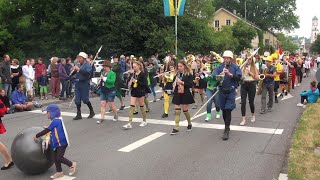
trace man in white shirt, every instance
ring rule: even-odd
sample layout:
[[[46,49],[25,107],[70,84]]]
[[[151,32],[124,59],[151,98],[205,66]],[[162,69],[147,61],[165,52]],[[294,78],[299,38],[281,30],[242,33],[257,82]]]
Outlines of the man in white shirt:
[[[29,91],[31,91],[31,96],[33,96],[33,84],[35,77],[35,72],[31,64],[31,62],[28,58],[25,62],[25,64],[22,68],[23,75],[26,79],[26,94]]]

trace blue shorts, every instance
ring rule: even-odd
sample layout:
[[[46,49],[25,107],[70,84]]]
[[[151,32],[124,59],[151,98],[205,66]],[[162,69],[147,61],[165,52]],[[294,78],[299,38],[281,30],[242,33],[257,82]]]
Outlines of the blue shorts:
[[[101,92],[100,93],[100,100],[103,101],[110,102],[114,102],[115,97],[116,95],[116,91],[115,90],[108,92],[103,92],[105,93]]]

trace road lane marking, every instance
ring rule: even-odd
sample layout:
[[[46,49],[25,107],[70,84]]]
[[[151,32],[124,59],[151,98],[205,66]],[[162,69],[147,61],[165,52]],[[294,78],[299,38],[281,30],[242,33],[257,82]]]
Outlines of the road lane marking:
[[[68,176],[64,175],[63,177],[59,178],[56,179],[58,180],[71,180],[76,179],[76,177]]]
[[[118,151],[123,152],[130,152],[150,142],[166,134],[166,133],[161,132],[157,132],[144,138],[133,143],[118,150]]]
[[[234,131],[249,132],[267,134],[271,134],[280,135],[283,133],[283,129],[265,128],[256,127],[242,126],[231,125],[230,128]],[[224,129],[225,126],[221,124],[217,124],[201,123],[193,122],[192,125],[197,128],[212,129]],[[147,123],[150,124],[161,125],[174,126],[176,122],[172,121],[165,120],[151,119],[147,119]],[[61,116],[75,117],[77,113],[67,112],[61,112]],[[128,122],[129,118],[127,117],[118,117],[118,121]],[[141,118],[134,118],[132,122],[136,122],[141,123],[143,119]],[[45,114],[40,110],[33,110],[35,111],[30,111],[28,112],[40,114]],[[182,121],[181,123],[180,121],[180,126],[185,127],[188,125],[186,121]],[[105,120],[113,121],[113,116],[105,116]],[[96,119],[100,119],[100,113],[99,115],[96,115],[92,118]],[[87,116],[90,114],[82,114],[82,116]]]
[[[295,96],[292,96],[292,95],[288,93],[288,94],[281,99],[281,101],[289,99]]]
[[[286,174],[280,173],[278,180],[288,180],[288,175]]]

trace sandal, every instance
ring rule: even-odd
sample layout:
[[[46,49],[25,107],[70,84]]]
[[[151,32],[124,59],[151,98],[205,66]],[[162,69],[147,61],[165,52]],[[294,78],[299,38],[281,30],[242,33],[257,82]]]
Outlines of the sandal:
[[[10,164],[6,163],[2,168],[1,166],[1,170],[6,170],[11,168],[14,164],[13,162],[8,163]],[[7,165],[7,166],[6,167],[6,165]]]

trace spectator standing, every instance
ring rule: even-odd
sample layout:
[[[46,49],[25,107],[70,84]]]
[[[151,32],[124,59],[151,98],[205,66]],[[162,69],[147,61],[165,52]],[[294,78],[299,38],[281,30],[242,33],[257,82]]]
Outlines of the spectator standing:
[[[51,74],[51,82],[52,94],[52,98],[54,99],[58,97],[59,97],[60,87],[59,71],[58,68],[58,59],[57,57],[53,57],[51,60],[50,70]]]
[[[30,90],[32,93],[33,95],[33,83],[35,78],[35,74],[34,70],[31,65],[31,61],[28,59],[26,59],[25,62],[25,64],[22,68],[23,76],[24,76],[26,80],[25,85],[26,83],[26,92]]]
[[[67,58],[66,60],[66,64],[65,66],[66,72],[68,76],[68,78],[66,86],[66,92],[67,98],[70,98],[71,96],[72,87],[73,81],[73,77],[69,77],[71,72],[71,70],[73,67],[71,63],[71,58]]]
[[[61,59],[61,64],[58,66],[59,76],[62,87],[60,95],[59,100],[66,100],[66,97],[64,96],[66,92],[66,88],[67,84],[66,85],[68,78],[68,74],[67,74],[65,66],[66,66],[66,59]]]
[[[48,99],[47,94],[48,93],[47,86],[49,83],[48,76],[46,74],[46,70],[44,70],[43,69],[42,74],[37,80],[40,88],[40,97],[42,101],[45,97],[46,101]]]
[[[6,94],[9,98],[10,97],[12,90],[11,91],[12,85],[11,68],[10,66],[11,64],[9,55],[5,54],[3,57],[4,61],[0,66],[0,75],[1,79],[2,87],[6,92]]]
[[[126,60],[125,56],[123,54],[122,56],[121,54],[119,63],[121,68],[121,72],[120,77],[123,82],[124,79],[124,74],[123,73],[127,71]]]
[[[47,68],[45,64],[43,64],[43,62],[42,58],[38,58],[38,63],[39,64],[35,65],[35,79],[38,80],[38,79],[42,74],[43,70],[47,71],[46,70],[46,68]],[[36,94],[41,96],[40,92],[40,88],[39,81],[37,87],[34,88],[37,88],[37,92],[40,94]]]
[[[12,91],[14,91],[15,90],[17,85],[20,83],[25,83],[23,82],[18,82],[21,80],[19,80],[22,75],[22,68],[23,67],[19,66],[19,61],[17,59],[13,59],[12,62],[11,69],[12,85]]]

